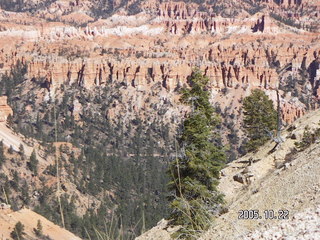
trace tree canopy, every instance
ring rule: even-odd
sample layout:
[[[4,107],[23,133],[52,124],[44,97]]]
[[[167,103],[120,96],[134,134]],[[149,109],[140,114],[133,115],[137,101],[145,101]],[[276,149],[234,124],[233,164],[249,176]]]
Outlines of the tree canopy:
[[[258,147],[266,143],[270,138],[271,133],[276,130],[277,126],[277,112],[274,108],[273,103],[263,91],[259,89],[254,89],[249,97],[244,98],[243,109],[244,117],[243,121],[245,130],[249,139],[245,146],[247,151],[254,151],[258,149]]]
[[[10,235],[13,239],[18,240],[22,240],[25,238],[23,237],[25,234],[24,230],[24,226],[20,221],[18,222],[17,222],[13,230]]]
[[[212,218],[212,213],[218,204],[223,203],[222,195],[218,193],[217,188],[219,173],[226,159],[223,149],[214,142],[219,137],[214,131],[219,123],[219,117],[218,117],[209,101],[209,92],[207,86],[209,79],[203,76],[200,71],[195,70],[189,80],[191,88],[183,89],[182,93],[181,102],[191,106],[191,111],[183,124],[183,131],[178,141],[180,149],[180,153],[171,164],[169,168],[169,172],[171,179],[169,183],[169,189],[173,193],[169,200],[172,209],[171,218],[173,224],[184,226],[180,232],[187,238],[195,233],[208,228]]]

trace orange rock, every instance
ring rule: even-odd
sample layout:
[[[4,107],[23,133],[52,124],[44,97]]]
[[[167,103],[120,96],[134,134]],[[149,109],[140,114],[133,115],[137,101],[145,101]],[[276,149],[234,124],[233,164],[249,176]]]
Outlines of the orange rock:
[[[0,99],[0,122],[5,122],[7,119],[9,115],[13,115],[13,112],[11,107],[7,105],[7,96],[1,96]]]

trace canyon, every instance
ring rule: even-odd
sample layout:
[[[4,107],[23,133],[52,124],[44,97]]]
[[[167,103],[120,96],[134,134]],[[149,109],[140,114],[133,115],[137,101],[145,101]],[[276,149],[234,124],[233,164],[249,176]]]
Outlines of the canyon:
[[[312,73],[307,84],[314,98],[319,98],[320,59],[319,34],[293,28],[278,22],[268,15],[263,13],[237,18],[227,18],[203,15],[182,2],[168,2],[160,5],[159,11],[155,17],[144,13],[128,17],[128,22],[124,22],[125,16],[116,14],[109,18],[91,22],[85,27],[76,27],[60,22],[47,22],[43,19],[29,16],[25,13],[13,13],[2,11],[0,39],[1,44],[0,57],[2,64],[1,73],[5,73],[18,61],[28,64],[28,79],[42,79],[49,90],[65,84],[70,85],[74,83],[89,89],[98,86],[104,86],[114,81],[132,87],[133,91],[148,91],[151,96],[152,86],[159,84],[167,95],[184,86],[187,78],[195,67],[199,67],[210,80],[210,84],[215,95],[223,89],[233,90],[238,87],[247,89],[260,88],[270,92],[279,86],[282,75],[276,70],[287,68],[293,77],[297,77],[301,68]],[[284,118],[289,122],[306,111],[283,98]],[[243,96],[251,91],[244,90]]]
[[[287,126],[320,106],[320,1],[290,0],[270,0],[180,1],[132,0],[128,1],[78,0],[27,0],[22,1],[4,1],[0,3],[0,72],[3,95],[0,99],[0,121],[5,122],[10,114],[14,116],[9,130],[3,122],[2,128],[11,133],[18,128],[24,136],[27,156],[35,149],[41,166],[42,175],[50,179],[52,190],[56,185],[54,169],[55,160],[53,154],[46,156],[45,151],[53,151],[50,147],[40,145],[50,142],[61,142],[53,144],[61,153],[61,146],[71,146],[72,151],[61,154],[64,164],[62,168],[62,181],[65,193],[75,195],[76,214],[83,217],[89,208],[95,213],[104,203],[103,195],[107,200],[107,210],[102,208],[110,218],[124,198],[118,182],[107,184],[107,180],[119,181],[117,176],[109,177],[115,155],[125,163],[133,162],[139,170],[147,168],[149,153],[158,158],[160,176],[168,157],[173,156],[175,139],[182,121],[191,109],[180,102],[181,89],[189,86],[189,77],[198,68],[209,80],[210,100],[221,117],[219,133],[226,148],[231,148],[230,161],[242,154],[241,147],[245,139],[242,123],[242,101],[255,88],[262,89],[277,106],[277,90],[280,95],[280,106],[283,125]],[[99,158],[86,146],[97,145],[102,159],[108,159],[106,166],[99,165]],[[157,189],[150,191],[157,200],[165,194]],[[142,194],[140,188],[129,193],[132,200]],[[7,163],[7,172],[11,180],[13,172]],[[130,236],[134,236],[136,230],[131,225]],[[19,145],[14,143],[14,150],[19,152]],[[89,171],[86,167],[88,163],[94,166]],[[11,141],[3,141],[9,147]],[[98,184],[97,190],[90,192]],[[31,179],[33,173],[28,170]],[[133,179],[142,179],[133,175]]]

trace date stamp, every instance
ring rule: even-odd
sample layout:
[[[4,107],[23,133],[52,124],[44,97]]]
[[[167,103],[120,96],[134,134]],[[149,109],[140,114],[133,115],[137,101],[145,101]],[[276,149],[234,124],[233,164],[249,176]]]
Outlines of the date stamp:
[[[270,220],[274,219],[283,220],[288,220],[289,218],[289,211],[287,210],[277,210],[279,211],[271,210],[264,210],[261,214],[259,210],[241,210],[239,211],[238,212],[238,219],[247,220],[256,220],[261,219]]]

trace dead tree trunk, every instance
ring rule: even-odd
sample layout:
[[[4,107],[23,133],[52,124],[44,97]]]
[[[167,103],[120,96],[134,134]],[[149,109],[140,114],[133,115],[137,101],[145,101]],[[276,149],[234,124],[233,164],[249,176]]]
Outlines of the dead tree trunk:
[[[276,132],[274,137],[272,133],[272,139],[276,144],[272,150],[269,152],[271,153],[277,150],[284,141],[281,136],[282,124],[282,113],[280,103],[280,98],[278,89],[276,89],[277,97],[277,127]]]

